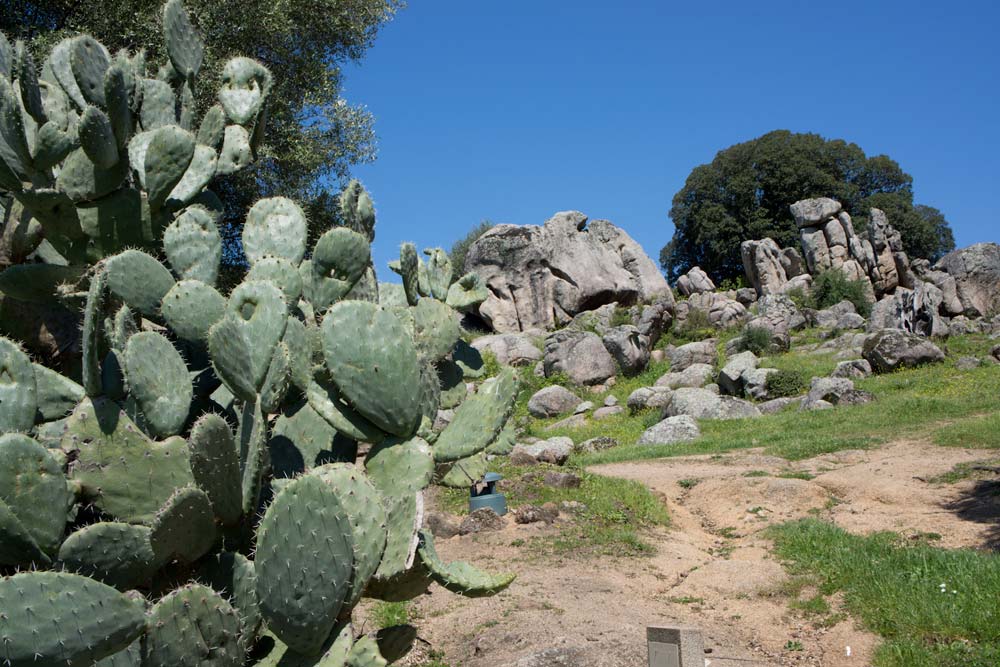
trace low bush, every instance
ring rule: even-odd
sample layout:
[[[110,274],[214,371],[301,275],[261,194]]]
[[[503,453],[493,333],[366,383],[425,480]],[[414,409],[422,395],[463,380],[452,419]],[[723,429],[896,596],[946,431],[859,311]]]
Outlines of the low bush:
[[[807,387],[806,378],[802,373],[794,370],[777,370],[767,376],[765,387],[769,398],[777,398],[795,396],[802,394]]]
[[[763,355],[770,351],[772,344],[772,332],[766,328],[757,326],[747,326],[741,331],[740,338],[739,347],[741,351],[749,351],[759,356]]]
[[[852,303],[859,314],[866,317],[871,313],[871,305],[867,298],[864,282],[857,280],[851,280],[840,270],[828,270],[817,275],[813,282],[810,295],[816,309],[824,309],[846,300]]]

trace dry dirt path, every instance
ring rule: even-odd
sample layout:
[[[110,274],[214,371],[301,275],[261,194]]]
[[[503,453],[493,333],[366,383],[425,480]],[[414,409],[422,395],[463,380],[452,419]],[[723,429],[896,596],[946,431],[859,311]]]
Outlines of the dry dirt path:
[[[509,590],[493,598],[467,601],[435,588],[415,604],[422,636],[451,667],[645,667],[645,626],[651,624],[687,624],[703,628],[712,667],[736,665],[814,665],[848,667],[867,665],[878,640],[846,618],[828,627],[788,610],[789,577],[770,552],[771,543],[761,533],[769,525],[817,514],[854,533],[890,530],[912,537],[935,533],[944,547],[995,547],[1000,504],[973,481],[938,486],[925,481],[961,463],[989,458],[989,451],[936,447],[920,442],[897,442],[871,451],[844,451],[793,463],[754,451],[596,466],[592,472],[637,480],[660,495],[670,510],[673,526],[645,537],[657,547],[655,556],[635,558],[578,555],[542,556],[519,544],[535,535],[556,534],[558,526],[508,524],[503,531],[440,540],[439,551],[448,559],[465,558],[491,569],[516,571],[519,577]],[[810,480],[777,477],[790,471],[805,471],[816,476]],[[680,480],[699,480],[693,486]]]

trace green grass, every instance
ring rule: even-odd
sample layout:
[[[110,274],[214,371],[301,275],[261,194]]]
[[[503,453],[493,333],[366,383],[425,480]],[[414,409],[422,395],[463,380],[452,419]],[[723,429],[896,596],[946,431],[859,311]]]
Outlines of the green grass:
[[[1000,662],[1000,556],[967,550],[947,550],[922,544],[904,545],[897,534],[882,533],[866,537],[852,535],[830,524],[812,518],[772,527],[768,534],[775,542],[777,555],[785,561],[792,574],[815,576],[821,596],[843,591],[846,610],[869,630],[881,636],[885,642],[877,651],[874,663],[877,667],[993,667]]]
[[[935,444],[944,446],[992,449],[1000,448],[1000,413],[995,412],[987,415],[969,417],[936,430],[932,439]]]
[[[574,514],[574,521],[553,537],[544,538],[544,542],[531,545],[556,553],[588,551],[616,555],[640,555],[652,553],[654,548],[643,539],[643,531],[656,527],[669,526],[670,517],[662,501],[645,486],[638,482],[594,474],[571,466],[558,467],[547,465],[519,467],[498,459],[492,469],[502,474],[505,480],[503,491],[511,509],[527,504],[539,505],[549,502],[578,501],[586,508]],[[582,478],[579,488],[556,488],[545,485],[543,479],[545,471],[574,472]],[[450,488],[442,493],[442,505],[453,513],[466,513],[468,509],[468,491]]]
[[[633,417],[630,424],[614,424],[623,446],[580,456],[578,462],[585,465],[685,455],[711,453],[762,446],[767,453],[795,461],[839,450],[869,448],[893,440],[910,437],[921,438],[933,434],[939,443],[975,447],[1000,447],[1000,419],[995,414],[1000,408],[1000,366],[987,366],[963,372],[946,363],[868,378],[855,383],[857,387],[874,393],[877,400],[871,404],[804,413],[794,410],[747,420],[701,421],[702,437],[692,443],[654,446],[637,446],[633,444],[645,425]],[[579,430],[566,430],[558,434],[576,438]],[[597,429],[588,429],[585,437],[592,437],[604,422],[596,422]]]
[[[928,483],[937,484],[953,484],[968,479],[995,479],[996,473],[992,469],[997,468],[1000,464],[1000,459],[993,458],[984,460],[957,464],[949,471],[927,479]]]
[[[388,602],[380,601],[373,605],[369,613],[370,618],[376,629],[380,629],[397,625],[401,625],[409,623],[412,619],[409,607],[409,601],[397,602]]]

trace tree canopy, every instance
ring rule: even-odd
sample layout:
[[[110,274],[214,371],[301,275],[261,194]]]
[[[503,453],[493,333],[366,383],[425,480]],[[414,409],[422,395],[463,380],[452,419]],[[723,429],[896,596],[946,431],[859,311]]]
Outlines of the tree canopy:
[[[952,232],[943,214],[933,207],[913,204],[912,177],[887,155],[867,156],[858,145],[837,139],[828,140],[818,135],[778,130],[720,151],[711,163],[696,167],[673,199],[670,216],[676,228],[673,238],[660,252],[660,262],[671,282],[694,266],[701,266],[716,282],[744,274],[739,245],[744,240],[770,237],[783,247],[798,246],[798,232],[788,206],[799,200],[814,197],[830,197],[844,204],[859,231],[865,229],[870,207],[884,209],[891,224],[901,233],[908,254],[935,260],[955,247]]]
[[[336,197],[325,193],[327,185],[339,192],[338,181],[345,182],[351,166],[374,160],[375,146],[372,115],[362,106],[352,106],[342,99],[341,63],[362,58],[380,29],[403,4],[402,0],[247,0],[185,0],[185,6],[205,38],[205,58],[196,93],[202,112],[214,102],[222,66],[231,56],[245,55],[263,62],[275,75],[268,108],[267,141],[255,164],[235,177],[217,179],[212,186],[226,204],[229,221],[238,223],[255,199],[279,194],[300,200],[313,223],[327,227],[336,215]],[[29,39],[37,61],[60,39],[80,33],[91,34],[111,50],[144,48],[155,61],[163,47],[160,16],[164,0],[15,0],[0,4],[0,29],[11,39]],[[235,224],[228,231],[235,234]]]

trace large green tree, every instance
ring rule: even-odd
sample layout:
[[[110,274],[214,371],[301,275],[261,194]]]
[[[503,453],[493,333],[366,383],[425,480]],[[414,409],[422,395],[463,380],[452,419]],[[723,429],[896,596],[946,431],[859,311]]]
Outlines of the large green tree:
[[[840,140],[828,140],[816,134],[803,134],[778,130],[719,152],[711,163],[694,168],[682,189],[674,196],[670,216],[676,228],[672,240],[660,252],[660,263],[672,281],[697,264],[717,281],[744,274],[739,247],[743,240],[770,237],[783,247],[798,246],[798,233],[788,206],[801,199],[824,196],[839,200],[851,215],[858,230],[865,230],[870,207],[884,209],[891,224],[900,231],[907,251],[912,256],[934,260],[954,248],[954,239],[943,213],[929,206],[913,205],[912,177],[887,155],[868,157],[858,145]]]
[[[340,64],[362,58],[380,29],[403,4],[401,0],[188,0],[184,4],[205,37],[205,61],[197,90],[202,111],[213,103],[222,64],[232,56],[247,55],[264,63],[275,75],[268,108],[267,142],[253,167],[232,178],[218,179],[212,186],[227,205],[229,234],[234,237],[247,207],[259,197],[281,194],[301,200],[314,226],[326,228],[336,216],[336,198],[325,193],[328,186],[339,192],[338,182],[344,182],[352,166],[374,160],[375,148],[372,116],[363,106],[352,106],[343,100]],[[79,33],[89,33],[112,50],[145,48],[153,61],[160,62],[163,48],[160,16],[163,0],[10,0],[0,3],[0,28],[9,38],[30,40],[38,63],[56,40]],[[229,254],[239,254],[238,244],[228,244]]]

